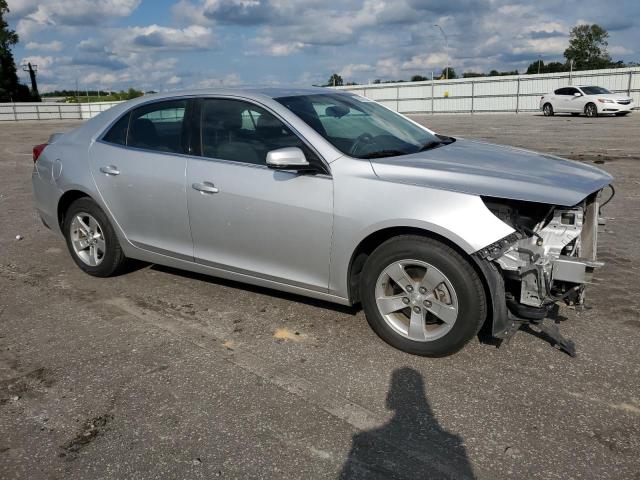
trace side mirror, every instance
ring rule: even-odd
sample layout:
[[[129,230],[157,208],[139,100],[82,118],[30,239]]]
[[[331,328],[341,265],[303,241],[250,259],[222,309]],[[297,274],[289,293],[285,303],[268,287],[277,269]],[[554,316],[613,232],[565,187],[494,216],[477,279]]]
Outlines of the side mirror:
[[[280,170],[310,170],[311,167],[302,150],[296,147],[289,147],[273,150],[268,152],[266,158],[266,163],[269,168]]]
[[[576,92],[572,95],[574,95],[574,97],[578,97],[582,96],[582,94],[578,92]]]

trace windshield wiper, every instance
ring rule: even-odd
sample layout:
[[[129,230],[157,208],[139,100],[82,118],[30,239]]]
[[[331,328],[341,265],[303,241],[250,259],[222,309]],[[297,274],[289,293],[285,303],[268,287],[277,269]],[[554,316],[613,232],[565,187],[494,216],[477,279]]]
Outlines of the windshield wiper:
[[[405,151],[388,149],[389,150],[383,150],[372,152],[361,156],[358,158],[364,159],[368,159],[388,157],[403,155],[408,154]]]

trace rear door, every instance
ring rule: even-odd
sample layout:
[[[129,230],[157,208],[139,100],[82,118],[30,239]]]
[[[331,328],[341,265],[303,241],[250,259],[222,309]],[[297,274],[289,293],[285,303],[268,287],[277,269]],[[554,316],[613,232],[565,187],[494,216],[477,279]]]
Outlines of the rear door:
[[[566,87],[555,90],[554,94],[555,100],[553,105],[556,112],[568,112],[570,108],[568,102],[569,97],[569,93],[568,93],[570,89],[567,87]]]
[[[93,176],[104,203],[131,243],[143,249],[191,260],[193,259],[193,248],[188,219],[185,186],[185,178],[190,140],[186,121],[191,103],[186,99],[155,102],[139,107],[120,119],[105,136],[91,147],[90,160]]]
[[[333,204],[332,179],[316,153],[281,121],[261,106],[238,99],[203,99],[201,115],[201,158],[189,157],[187,170],[188,210],[194,242],[194,254],[197,262],[231,271],[320,291],[327,291],[328,287]],[[319,171],[314,174],[272,170],[266,166],[266,152],[283,147],[299,147],[304,151],[308,161],[318,166]]]

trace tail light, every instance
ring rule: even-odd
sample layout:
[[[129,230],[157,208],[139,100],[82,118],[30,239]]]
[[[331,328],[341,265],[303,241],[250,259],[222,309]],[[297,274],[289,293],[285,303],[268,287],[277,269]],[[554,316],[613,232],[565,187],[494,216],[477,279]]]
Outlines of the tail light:
[[[41,154],[45,148],[45,147],[49,144],[45,143],[44,144],[40,144],[33,147],[33,162],[36,163]]]

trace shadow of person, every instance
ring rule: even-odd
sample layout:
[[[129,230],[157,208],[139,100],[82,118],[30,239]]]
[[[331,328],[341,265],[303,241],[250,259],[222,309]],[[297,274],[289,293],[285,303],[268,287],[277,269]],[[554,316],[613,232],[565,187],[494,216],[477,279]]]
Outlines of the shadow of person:
[[[393,418],[386,424],[381,427],[354,435],[350,454],[339,476],[340,480],[365,479],[475,479],[473,471],[467,457],[461,438],[442,429],[434,417],[425,395],[423,379],[417,371],[411,368],[402,368],[393,371],[386,401],[387,408],[395,412]]]

